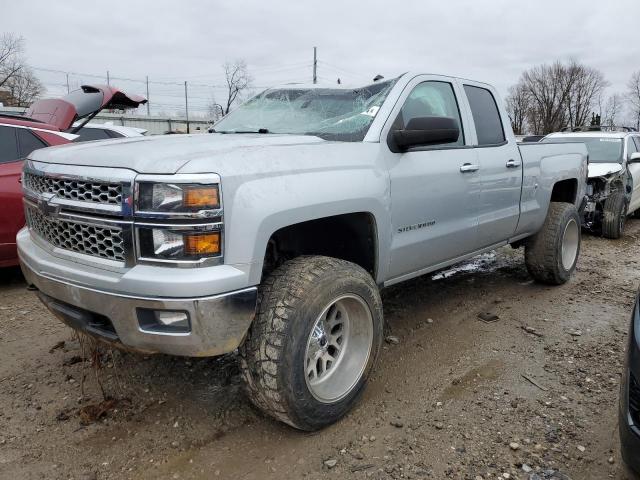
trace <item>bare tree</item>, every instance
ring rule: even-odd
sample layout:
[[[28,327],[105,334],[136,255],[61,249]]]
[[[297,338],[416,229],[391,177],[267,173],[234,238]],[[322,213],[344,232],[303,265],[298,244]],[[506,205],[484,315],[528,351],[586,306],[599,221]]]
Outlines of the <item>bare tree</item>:
[[[221,118],[224,114],[224,107],[215,101],[215,97],[212,96],[210,102],[207,107],[207,112],[211,121],[215,122]]]
[[[245,60],[237,60],[233,62],[227,62],[223,67],[225,72],[225,76],[227,87],[227,93],[226,108],[224,108],[224,115],[228,114],[234,102],[240,98],[243,91],[250,87],[252,78],[248,72],[247,66]]]
[[[509,115],[513,131],[517,135],[521,135],[525,134],[527,122],[527,117],[528,113],[531,108],[531,99],[527,90],[522,83],[510,87],[508,95],[505,100],[507,113]]]
[[[601,119],[601,125],[611,127],[619,124],[618,120],[623,108],[624,102],[623,96],[619,94],[614,94],[610,96],[604,101],[600,100],[599,114]]]
[[[566,105],[571,85],[566,79],[566,69],[559,61],[551,65],[539,65],[523,73],[521,81],[531,96],[533,109],[531,115],[536,114],[535,122],[536,126],[534,134],[544,134],[559,130],[566,125]]]
[[[24,61],[22,56],[24,48],[24,39],[11,33],[5,33],[0,36],[0,87],[5,86],[5,84],[15,76],[19,74],[24,67]]]
[[[633,73],[627,85],[628,90],[626,95],[631,107],[636,129],[640,129],[640,71],[638,71]]]
[[[566,110],[569,127],[574,127],[586,125],[597,103],[608,83],[605,79],[603,73],[596,69],[572,61],[565,67],[564,82],[567,84],[569,93],[566,99]]]
[[[9,91],[14,100],[14,106],[21,107],[27,107],[45,92],[44,86],[28,67],[23,67],[19,73],[8,80],[5,86]]]
[[[545,64],[536,66],[524,72],[516,86],[512,87],[507,103],[515,131],[522,130],[537,134],[546,134],[567,127],[574,127],[586,124],[594,110],[598,107],[599,101],[607,84],[603,74],[598,70],[573,61],[567,63],[557,62],[550,65]],[[514,118],[513,114],[515,106],[509,104],[516,101],[516,97],[521,100],[519,106],[525,108],[525,113],[519,113],[518,118]]]

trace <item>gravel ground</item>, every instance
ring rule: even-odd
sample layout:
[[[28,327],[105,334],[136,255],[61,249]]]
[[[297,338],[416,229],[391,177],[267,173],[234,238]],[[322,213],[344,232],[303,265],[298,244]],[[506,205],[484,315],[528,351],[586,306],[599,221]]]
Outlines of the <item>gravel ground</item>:
[[[81,343],[28,292],[18,270],[2,270],[0,293],[0,478],[15,479],[175,479],[421,478],[432,479],[626,479],[619,457],[616,411],[625,340],[634,294],[640,281],[640,220],[629,220],[625,238],[617,242],[585,235],[577,275],[565,286],[553,288],[532,283],[526,272],[521,251],[506,248],[432,277],[423,277],[383,291],[388,336],[374,377],[359,406],[342,421],[316,434],[301,433],[262,416],[247,403],[242,391],[235,355],[212,359],[190,359],[100,351]],[[489,313],[499,318],[489,323],[478,320],[478,313]]]

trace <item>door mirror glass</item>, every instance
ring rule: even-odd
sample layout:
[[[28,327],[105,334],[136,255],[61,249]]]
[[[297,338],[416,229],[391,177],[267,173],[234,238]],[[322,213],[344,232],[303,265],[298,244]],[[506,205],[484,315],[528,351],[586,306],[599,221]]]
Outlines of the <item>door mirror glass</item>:
[[[429,117],[415,117],[409,120],[405,128],[393,131],[393,138],[395,143],[400,150],[404,151],[412,147],[421,146],[426,146],[451,143],[457,142],[460,135],[460,130],[456,119],[448,117],[427,116]]]
[[[628,163],[640,163],[640,152],[636,152],[631,154],[628,160]]]

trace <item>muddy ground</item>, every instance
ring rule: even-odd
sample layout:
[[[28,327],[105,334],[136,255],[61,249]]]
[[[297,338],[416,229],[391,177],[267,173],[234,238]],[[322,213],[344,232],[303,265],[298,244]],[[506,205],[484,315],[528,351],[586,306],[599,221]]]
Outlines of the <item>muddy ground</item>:
[[[386,478],[469,479],[589,479],[626,478],[619,460],[616,413],[619,381],[633,296],[640,282],[640,220],[630,220],[624,240],[614,241],[585,236],[577,274],[568,285],[552,288],[532,283],[523,265],[522,252],[506,248],[434,277],[424,277],[383,291],[383,301],[391,339],[384,347],[377,370],[359,406],[340,423],[316,434],[300,433],[265,417],[251,407],[243,394],[235,356],[203,360],[115,353],[101,355],[98,376],[83,355],[80,343],[27,291],[18,270],[2,271],[0,285],[0,478],[15,479],[210,479]],[[482,311],[498,315],[498,321],[486,324],[477,318]],[[101,379],[106,396],[114,400],[105,403],[97,378]]]

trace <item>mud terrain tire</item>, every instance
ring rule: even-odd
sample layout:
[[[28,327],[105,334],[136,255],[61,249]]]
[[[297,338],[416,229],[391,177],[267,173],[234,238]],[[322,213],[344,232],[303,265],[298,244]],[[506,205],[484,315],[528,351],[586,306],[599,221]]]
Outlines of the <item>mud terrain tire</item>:
[[[614,239],[618,239],[623,235],[627,212],[626,197],[620,192],[615,192],[605,200],[603,208],[602,229],[602,234],[605,238]]]
[[[580,218],[574,205],[569,203],[551,202],[544,224],[539,232],[525,242],[525,264],[530,275],[538,282],[554,285],[558,285],[566,283],[574,272],[579,255],[581,240]]]
[[[362,393],[378,356],[383,335],[383,309],[378,289],[373,279],[364,269],[348,261],[322,256],[301,256],[285,263],[267,277],[260,286],[257,313],[246,339],[240,349],[240,361],[242,374],[250,401],[265,413],[298,429],[309,431],[318,430],[335,422],[351,409]],[[336,362],[326,360],[332,347]],[[342,342],[338,337],[342,328]]]

